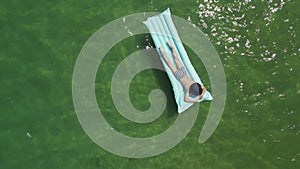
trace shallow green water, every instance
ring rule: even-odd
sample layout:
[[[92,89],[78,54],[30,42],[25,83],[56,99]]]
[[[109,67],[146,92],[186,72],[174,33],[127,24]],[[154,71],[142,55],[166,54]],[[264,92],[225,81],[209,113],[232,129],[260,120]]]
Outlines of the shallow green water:
[[[299,33],[300,4],[298,0],[287,1],[283,4],[279,1],[256,1],[238,4],[245,1],[213,2],[209,3],[195,0],[181,1],[136,1],[132,0],[120,1],[113,0],[89,1],[14,1],[2,0],[0,8],[1,34],[0,47],[0,108],[1,113],[0,126],[0,160],[1,168],[117,168],[167,168],[185,168],[189,169],[208,168],[300,168],[300,117],[299,113],[300,87],[299,78],[300,54]],[[221,121],[216,131],[210,139],[202,145],[197,140],[210,106],[209,102],[201,103],[196,123],[186,138],[171,150],[158,156],[144,159],[129,159],[114,155],[100,148],[88,137],[79,124],[72,101],[72,73],[78,55],[86,40],[97,30],[111,21],[120,17],[139,12],[162,11],[170,6],[172,14],[188,19],[208,35],[218,52],[223,63],[227,80],[227,98],[225,110]],[[140,110],[146,110],[149,106],[148,95],[151,90],[157,88],[164,90],[168,99],[168,105],[163,115],[157,120],[148,124],[137,124],[124,119],[114,108],[110,93],[111,78],[114,70],[123,59],[131,53],[154,43],[146,41],[146,35],[138,35],[123,41],[117,45],[107,54],[99,68],[96,81],[97,100],[105,117],[116,130],[130,136],[139,137],[148,137],[162,132],[172,124],[177,117],[176,108],[170,84],[165,72],[150,70],[143,71],[132,81],[130,95],[133,105]],[[198,72],[202,72],[201,77],[209,88],[209,78],[202,64],[192,52],[188,50],[193,64]],[[221,7],[219,12],[216,7]]]

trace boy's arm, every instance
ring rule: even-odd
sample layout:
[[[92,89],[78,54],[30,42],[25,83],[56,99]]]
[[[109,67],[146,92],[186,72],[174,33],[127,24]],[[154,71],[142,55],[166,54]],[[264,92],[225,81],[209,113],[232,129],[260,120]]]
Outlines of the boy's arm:
[[[202,87],[203,91],[202,93],[199,97],[199,99],[201,99],[205,93],[206,91],[206,89],[203,85],[203,89]]]
[[[190,99],[189,96],[189,89],[186,93],[184,100],[186,102],[191,102],[195,103],[198,102],[197,99],[195,100]]]
[[[195,103],[199,101],[197,100],[193,100],[185,97],[184,101],[187,102],[191,102]]]

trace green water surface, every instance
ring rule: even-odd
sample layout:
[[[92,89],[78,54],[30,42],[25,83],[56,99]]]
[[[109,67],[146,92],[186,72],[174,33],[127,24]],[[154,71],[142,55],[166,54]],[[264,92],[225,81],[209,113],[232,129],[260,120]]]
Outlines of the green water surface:
[[[204,169],[243,168],[263,169],[267,168],[292,169],[300,168],[300,69],[300,50],[299,37],[300,1],[296,0],[285,1],[281,8],[274,12],[271,10],[280,6],[281,0],[266,1],[262,0],[254,0],[244,5],[239,5],[242,1],[232,0],[228,1],[164,0],[90,0],[84,1],[74,0],[56,1],[42,0],[38,1],[28,0],[1,0],[0,11],[0,113],[0,168],[5,169],[46,169],[67,168],[97,169],[151,169]],[[209,110],[210,102],[200,103],[199,113],[195,124],[190,132],[179,144],[169,151],[154,157],[142,159],[133,159],[117,156],[106,151],[95,144],[82,129],[75,113],[72,97],[72,74],[77,57],[83,45],[92,34],[110,21],[131,14],[142,12],[159,12],[165,10],[169,6],[173,14],[191,21],[209,37],[217,50],[223,63],[227,82],[227,97],[225,110],[218,128],[209,140],[203,144],[198,144],[198,137]],[[171,86],[167,76],[164,72],[150,69],[139,73],[131,83],[129,94],[133,105],[142,112],[150,107],[148,96],[150,91],[157,88],[163,89],[168,99],[168,105],[162,116],[154,122],[146,124],[136,124],[122,117],[114,106],[110,92],[111,79],[114,71],[120,62],[130,54],[154,44],[148,34],[133,36],[120,42],[110,50],[99,67],[95,84],[97,100],[106,119],[117,131],[132,137],[147,137],[161,133],[173,123],[178,115]],[[191,50],[187,48],[191,60],[206,85],[210,89],[209,78],[204,66]],[[212,10],[207,4],[220,7],[221,11],[211,17],[198,15],[203,10]],[[247,24],[243,27],[234,24],[234,18],[240,17],[245,14],[242,19],[235,21],[239,24]],[[232,43],[229,37],[236,38]],[[233,11],[227,7],[238,9]],[[199,7],[200,3],[206,7]]]

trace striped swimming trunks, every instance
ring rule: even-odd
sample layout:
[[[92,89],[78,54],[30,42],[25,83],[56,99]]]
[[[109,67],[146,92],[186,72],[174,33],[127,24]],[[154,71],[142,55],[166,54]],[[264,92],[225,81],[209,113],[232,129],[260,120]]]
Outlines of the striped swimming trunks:
[[[186,69],[184,67],[180,67],[182,68],[179,68],[174,72],[173,73],[175,77],[179,80],[181,79],[186,75],[187,75]]]

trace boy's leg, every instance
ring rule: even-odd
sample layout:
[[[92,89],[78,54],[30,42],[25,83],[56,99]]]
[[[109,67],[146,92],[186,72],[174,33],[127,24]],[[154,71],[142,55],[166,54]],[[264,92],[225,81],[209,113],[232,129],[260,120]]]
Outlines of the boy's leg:
[[[159,48],[161,53],[165,61],[173,73],[174,72],[176,71],[176,67],[173,65],[169,59],[169,58],[166,57],[164,53],[164,52],[160,46]]]
[[[180,60],[179,59],[178,55],[175,49],[174,48],[174,47],[171,41],[169,41],[168,44],[172,51],[173,57],[174,55],[174,60],[178,69],[182,67],[183,67],[183,66]]]

